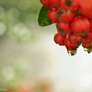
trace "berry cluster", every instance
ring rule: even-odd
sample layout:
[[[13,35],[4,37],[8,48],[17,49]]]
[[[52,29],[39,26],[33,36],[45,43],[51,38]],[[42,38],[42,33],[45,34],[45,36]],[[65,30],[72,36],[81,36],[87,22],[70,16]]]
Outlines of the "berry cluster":
[[[47,13],[48,18],[54,23],[56,23],[57,32],[54,36],[54,39],[55,43],[59,44],[61,46],[65,46],[67,50],[71,55],[75,55],[76,51],[77,53],[77,48],[81,45],[82,45],[83,49],[84,47],[89,54],[92,50],[92,0],[40,0],[40,1],[45,7],[49,7],[49,9]]]

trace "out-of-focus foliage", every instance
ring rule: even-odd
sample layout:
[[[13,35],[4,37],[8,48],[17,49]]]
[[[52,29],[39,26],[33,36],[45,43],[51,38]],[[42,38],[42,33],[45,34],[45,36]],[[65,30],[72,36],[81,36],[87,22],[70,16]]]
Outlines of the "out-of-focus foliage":
[[[21,42],[28,42],[33,41],[34,37],[35,39],[35,34],[33,29],[30,27],[35,24],[34,23],[36,24],[39,12],[39,10],[41,6],[40,2],[39,1],[39,0],[9,0],[0,0],[0,37],[2,37],[2,39],[0,39],[1,42],[4,38],[4,37],[8,36],[13,39]],[[5,86],[10,86],[14,87],[21,81],[29,67],[31,66],[28,61],[23,59],[25,58],[20,58],[22,59],[12,59],[3,64],[3,62],[0,62],[1,63],[0,66],[0,88],[8,88]],[[27,65],[29,64],[30,66]]]
[[[31,68],[31,65],[29,61],[29,60],[22,58],[12,58],[8,59],[6,63],[2,64],[2,66],[0,66],[0,88],[16,87],[19,85],[19,84],[23,79],[29,69],[30,66]]]
[[[1,16],[0,17],[3,21],[3,17],[7,17],[5,18],[9,20],[8,22],[10,22],[10,20],[15,20],[16,19],[21,21],[25,21],[29,18],[30,20],[31,18],[30,23],[33,18],[34,20],[37,15],[39,11],[39,8],[41,5],[39,1],[39,0],[34,1],[36,0],[0,0],[0,14]]]
[[[4,34],[8,34],[11,38],[16,39],[23,42],[27,42],[33,39],[34,37],[34,33],[32,32],[33,30],[31,28],[31,24],[34,24],[32,23],[37,22],[38,14],[39,14],[39,10],[41,6],[40,2],[39,1],[39,0],[34,1],[36,0],[0,0],[0,36],[3,36]]]

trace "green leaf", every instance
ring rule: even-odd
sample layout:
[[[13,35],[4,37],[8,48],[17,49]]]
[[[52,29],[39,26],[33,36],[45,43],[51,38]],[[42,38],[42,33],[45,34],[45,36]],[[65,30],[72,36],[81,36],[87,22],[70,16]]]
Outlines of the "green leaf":
[[[49,9],[48,7],[42,6],[42,7],[39,14],[38,18],[38,22],[40,26],[47,26],[52,24],[52,21],[48,18],[47,13]]]

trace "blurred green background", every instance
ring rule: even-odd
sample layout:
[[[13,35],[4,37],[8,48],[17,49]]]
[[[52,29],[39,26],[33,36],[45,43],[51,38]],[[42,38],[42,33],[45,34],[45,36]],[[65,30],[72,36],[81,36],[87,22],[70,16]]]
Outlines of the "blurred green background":
[[[40,27],[38,23],[38,17],[40,9],[42,6],[39,0],[0,0],[0,92],[29,92],[92,92],[92,59],[92,54],[89,55],[85,52],[84,51],[82,47],[78,48],[78,51],[76,55],[72,57],[71,56],[67,54],[65,47],[61,47],[55,44],[53,40],[53,37],[56,32],[56,29],[55,24],[45,27]]]
[[[32,36],[33,37],[30,31],[34,31],[31,28],[31,26],[35,26],[34,23],[37,23],[37,20],[39,12],[41,5],[39,1],[40,0],[35,1],[37,2],[30,0],[23,0],[25,1],[21,0],[0,0],[0,35],[3,36],[7,34],[12,37],[19,40],[27,40],[25,41],[31,40]],[[25,39],[22,39],[23,38]]]
[[[48,61],[48,56],[43,55],[43,53],[46,53],[46,49],[44,52],[44,48],[41,45],[42,42],[44,42],[44,39],[41,38],[46,37],[42,34],[48,35],[49,30],[48,30],[45,28],[42,29],[38,24],[38,17],[40,9],[42,6],[39,0],[35,1],[36,0],[0,0],[0,44],[1,42],[0,49],[0,92],[3,91],[14,92],[31,92],[30,90],[28,91],[27,90],[31,88],[31,85],[30,86],[29,88],[25,86],[22,85],[22,84],[26,85],[25,81],[26,82],[33,85],[34,83],[33,78],[35,80],[43,79],[44,78],[39,78],[43,75],[44,65],[47,64],[48,66],[48,63],[44,63]],[[33,82],[32,83],[28,81],[32,80]],[[22,91],[21,89],[25,88]],[[41,31],[45,30],[44,31],[44,32]],[[47,32],[45,31],[46,29],[47,31]],[[20,86],[20,90],[17,89],[19,89]],[[42,66],[42,62],[43,64]],[[23,88],[21,87],[23,86]],[[35,91],[31,91],[33,92]]]

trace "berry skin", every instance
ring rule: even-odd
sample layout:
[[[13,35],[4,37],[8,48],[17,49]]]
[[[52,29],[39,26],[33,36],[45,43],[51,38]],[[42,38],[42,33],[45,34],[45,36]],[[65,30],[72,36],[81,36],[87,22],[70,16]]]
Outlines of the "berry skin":
[[[88,53],[92,52],[92,41],[90,41],[90,40],[86,38],[82,44],[82,47],[85,48]]]
[[[92,0],[80,0],[79,3],[79,8],[78,9],[82,15],[83,15],[90,19],[92,18]]]
[[[51,5],[49,1],[50,0],[40,0],[40,1],[42,4],[43,5],[46,7],[51,7]]]
[[[70,51],[77,50],[78,46],[74,45],[71,44],[69,40],[69,37],[66,37],[65,41],[64,45],[65,43],[65,46],[69,52]]]
[[[92,33],[88,32],[87,32],[85,36],[87,38],[92,41]]]
[[[68,10],[75,11],[78,7],[78,5],[79,1],[77,0],[61,0],[60,3],[61,8],[66,9],[64,10]]]
[[[69,34],[69,40],[72,45],[74,45],[78,46],[83,42],[84,38],[84,37],[80,35],[75,35],[74,33],[70,33],[72,34]]]
[[[88,32],[92,33],[92,20],[90,20],[90,31]]]
[[[69,39],[68,35],[65,40],[65,43],[64,43],[68,53],[69,54],[73,55],[72,56],[76,54],[77,52],[77,50],[78,46],[74,45],[71,44],[69,40]]]
[[[82,44],[82,47],[88,49],[92,49],[92,42],[90,45],[86,45]]]
[[[83,35],[84,36],[90,29],[90,23],[88,19],[84,17],[80,16],[76,17],[75,18],[71,23],[71,28],[73,32],[77,35]]]
[[[86,49],[85,51],[89,52],[88,53],[92,52],[92,42],[90,45],[86,45],[82,44],[82,47]]]
[[[52,4],[50,5],[57,6],[60,4],[60,0],[50,0],[48,1]]]
[[[60,45],[64,45],[64,43],[66,36],[64,35],[62,35],[57,32],[54,36],[54,41],[55,43]]]
[[[54,8],[50,8],[47,14],[48,18],[54,23],[57,23],[58,19],[57,16],[57,8],[53,7]]]
[[[62,35],[66,35],[71,33],[70,23],[69,25],[69,23],[61,22],[63,21],[58,21],[56,25],[57,31]]]
[[[85,38],[82,44],[82,45],[87,46],[89,46],[92,42],[92,41],[87,38]]]
[[[57,16],[60,21],[65,22],[70,22],[74,19],[75,15],[75,12],[74,11],[66,10],[65,10],[61,8],[59,8],[57,12]]]

